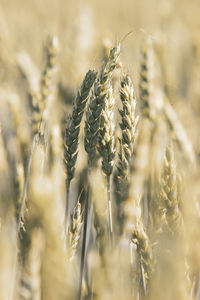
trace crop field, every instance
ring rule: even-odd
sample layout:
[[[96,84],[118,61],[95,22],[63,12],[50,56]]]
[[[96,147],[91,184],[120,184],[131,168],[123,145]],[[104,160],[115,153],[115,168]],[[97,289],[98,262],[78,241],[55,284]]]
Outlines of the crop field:
[[[199,0],[79,0],[75,1],[65,0],[0,0],[0,300],[200,300],[200,4]]]

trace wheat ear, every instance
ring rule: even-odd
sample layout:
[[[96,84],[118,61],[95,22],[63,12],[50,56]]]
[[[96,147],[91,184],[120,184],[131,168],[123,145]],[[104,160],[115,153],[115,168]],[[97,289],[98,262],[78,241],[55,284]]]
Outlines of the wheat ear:
[[[176,177],[176,169],[174,157],[173,146],[171,143],[167,148],[164,163],[163,177],[162,180],[161,199],[166,210],[166,220],[169,228],[172,233],[173,233],[177,232],[180,228],[182,221],[182,216],[178,206],[177,180]]]
[[[98,79],[94,86],[94,91],[89,104],[88,110],[86,115],[85,130],[85,138],[84,142],[86,151],[90,160],[94,158],[96,152],[96,148],[98,141],[100,125],[100,121],[103,109],[105,104],[105,100],[110,88],[110,83],[112,76],[113,71],[116,67],[120,52],[120,43],[117,46],[111,49],[110,54],[106,62],[101,71]]]
[[[132,241],[137,247],[137,251],[139,256],[140,266],[140,270],[142,278],[142,282],[145,293],[147,289],[146,284],[148,281],[151,275],[153,269],[152,267],[153,257],[152,250],[148,236],[144,229],[142,222],[138,222],[137,226],[134,228],[132,236]]]
[[[122,110],[119,111],[121,116],[121,121],[120,125],[121,131],[121,137],[119,138],[120,148],[118,156],[117,170],[115,176],[115,180],[117,195],[116,199],[119,205],[123,201],[124,195],[127,191],[128,180],[130,168],[130,162],[133,156],[134,148],[134,144],[136,136],[136,130],[139,118],[139,116],[136,117],[135,113],[136,107],[136,98],[133,85],[130,78],[127,74],[123,74],[121,82],[120,97],[122,104]]]
[[[112,209],[111,194],[110,177],[112,173],[113,169],[115,153],[115,149],[114,128],[114,113],[113,111],[115,100],[113,96],[112,86],[110,86],[110,88],[108,92],[108,94],[105,100],[105,106],[102,113],[101,122],[101,126],[99,132],[99,142],[98,149],[101,155],[102,159],[102,169],[106,176],[107,182],[107,189],[108,211],[108,220],[111,243],[112,243],[112,235],[113,231],[112,218]]]
[[[74,101],[72,113],[68,120],[65,132],[64,143],[64,160],[66,168],[67,174],[66,184],[67,192],[66,202],[65,219],[65,230],[67,234],[68,228],[67,230],[69,219],[69,205],[70,183],[74,176],[75,170],[75,166],[77,159],[78,153],[77,148],[78,150],[79,135],[81,122],[87,102],[90,91],[96,79],[97,73],[93,70],[89,70],[86,75]]]

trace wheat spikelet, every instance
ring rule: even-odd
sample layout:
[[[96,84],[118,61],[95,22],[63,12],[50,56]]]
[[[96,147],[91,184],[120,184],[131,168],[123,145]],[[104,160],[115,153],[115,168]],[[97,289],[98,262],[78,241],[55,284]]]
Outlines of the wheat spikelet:
[[[120,52],[120,44],[110,50],[110,55],[102,69],[97,81],[94,86],[94,91],[90,101],[86,116],[85,129],[85,137],[84,141],[85,149],[88,154],[90,161],[94,158],[96,151],[96,147],[98,142],[100,123],[101,116],[104,106],[107,95],[110,88],[110,81],[112,77],[113,72],[116,67],[116,64],[118,60]]]
[[[66,165],[67,174],[67,178],[70,182],[73,179],[75,170],[75,166],[77,158],[78,152],[77,153],[79,134],[80,130],[80,126],[83,115],[87,102],[90,91],[96,79],[96,77],[97,73],[93,70],[89,70],[86,75],[81,86],[80,91],[78,91],[76,98],[73,104],[73,108],[72,113],[68,120],[65,133],[64,144],[64,161]]]

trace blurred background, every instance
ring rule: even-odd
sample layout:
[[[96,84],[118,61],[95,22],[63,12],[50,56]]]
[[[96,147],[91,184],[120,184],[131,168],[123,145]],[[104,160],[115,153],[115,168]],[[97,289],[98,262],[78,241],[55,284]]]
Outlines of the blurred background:
[[[128,32],[133,31],[133,33],[124,41],[122,54],[124,63],[135,76],[138,72],[138,57],[140,49],[138,46],[141,39],[147,35],[151,35],[153,39],[157,40],[165,44],[166,55],[170,65],[171,70],[170,74],[178,79],[174,82],[175,86],[180,84],[180,78],[178,78],[178,72],[181,67],[187,69],[192,58],[189,54],[195,55],[199,51],[200,19],[199,20],[200,7],[199,0],[139,0],[111,0],[91,1],[87,0],[83,1],[57,0],[29,0],[25,1],[21,0],[1,0],[0,5],[0,36],[1,82],[6,80],[6,70],[3,65],[7,62],[7,68],[11,67],[12,63],[11,56],[7,54],[12,52],[12,57],[23,50],[28,52],[37,66],[41,66],[41,45],[44,41],[47,35],[54,33],[58,35],[60,40],[60,57],[62,76],[62,80],[75,86],[80,80],[80,76],[87,71],[89,66],[99,64],[101,52],[101,46],[109,43],[113,44],[122,39]],[[180,70],[186,73],[189,73],[185,70]],[[10,60],[5,63],[4,60]],[[180,63],[184,60],[184,64]]]
[[[58,34],[60,44],[58,81],[60,89],[65,98],[69,96],[69,103],[84,75],[90,67],[98,68],[107,50],[121,40],[128,32],[133,31],[123,42],[121,59],[123,63],[123,69],[129,72],[137,90],[140,72],[140,59],[141,41],[150,35],[153,39],[159,60],[158,69],[161,69],[163,85],[168,94],[171,102],[175,107],[187,130],[192,131],[193,127],[197,128],[196,123],[191,126],[191,122],[199,122],[200,110],[200,91],[199,87],[200,77],[199,69],[200,65],[200,7],[199,0],[134,0],[105,0],[97,1],[41,0],[1,0],[0,5],[0,77],[1,87],[13,89],[24,98],[24,87],[19,74],[19,55],[26,53],[39,71],[43,70],[44,62],[44,56],[42,50],[49,34]],[[189,132],[192,139],[197,143],[196,134]]]

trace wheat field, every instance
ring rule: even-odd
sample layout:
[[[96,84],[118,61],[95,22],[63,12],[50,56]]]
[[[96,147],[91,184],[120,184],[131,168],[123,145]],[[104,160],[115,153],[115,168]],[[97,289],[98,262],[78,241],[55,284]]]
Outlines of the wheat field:
[[[0,7],[0,300],[200,300],[200,294],[200,66],[200,0],[139,0],[104,0],[98,1],[42,0],[1,0]]]

